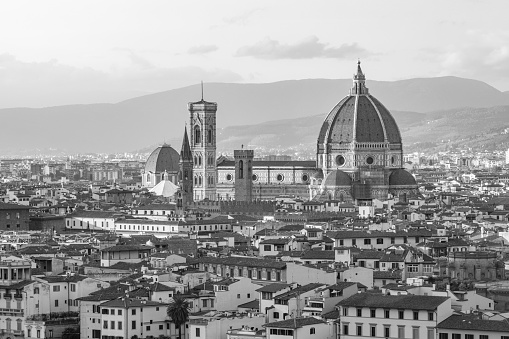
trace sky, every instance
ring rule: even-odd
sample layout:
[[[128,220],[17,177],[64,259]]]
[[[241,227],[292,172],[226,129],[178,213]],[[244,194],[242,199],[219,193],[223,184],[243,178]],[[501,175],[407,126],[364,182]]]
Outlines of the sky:
[[[359,58],[368,79],[391,81],[419,77],[456,76],[481,80],[502,91],[509,91],[509,1],[453,0],[444,1],[424,0],[305,1],[291,0],[173,1],[91,0],[39,1],[0,1],[0,107],[41,107],[57,105],[114,102],[141,95],[206,82],[266,83],[285,80],[317,78],[344,79],[352,76]]]

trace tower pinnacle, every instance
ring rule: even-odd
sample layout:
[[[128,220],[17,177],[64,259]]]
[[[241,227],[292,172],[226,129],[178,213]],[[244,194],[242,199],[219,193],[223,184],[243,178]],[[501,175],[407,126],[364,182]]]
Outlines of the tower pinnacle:
[[[187,123],[186,125],[184,135],[182,143],[182,146],[180,154],[180,160],[183,161],[192,161],[192,154],[188,137],[187,130]]]

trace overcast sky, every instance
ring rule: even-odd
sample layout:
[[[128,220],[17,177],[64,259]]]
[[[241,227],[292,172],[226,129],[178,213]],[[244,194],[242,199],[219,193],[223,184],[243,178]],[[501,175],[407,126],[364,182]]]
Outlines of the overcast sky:
[[[0,11],[0,108],[21,106],[34,107],[75,103],[113,102],[146,93],[162,91],[197,83],[201,80],[208,82],[269,82],[292,79],[317,78],[351,78],[358,57],[363,63],[363,68],[369,79],[392,81],[407,78],[452,75],[482,80],[500,90],[509,90],[509,1],[456,0],[452,1],[367,0],[361,1],[299,1],[295,0],[169,1],[90,0],[82,1],[17,1],[2,1]]]

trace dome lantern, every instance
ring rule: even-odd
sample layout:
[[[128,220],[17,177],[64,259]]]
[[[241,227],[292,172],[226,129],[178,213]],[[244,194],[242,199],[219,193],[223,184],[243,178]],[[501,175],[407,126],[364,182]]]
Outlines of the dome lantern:
[[[369,94],[368,88],[365,85],[365,76],[362,71],[360,64],[360,60],[358,60],[357,67],[357,72],[353,77],[353,86],[350,91],[350,95],[358,95]]]

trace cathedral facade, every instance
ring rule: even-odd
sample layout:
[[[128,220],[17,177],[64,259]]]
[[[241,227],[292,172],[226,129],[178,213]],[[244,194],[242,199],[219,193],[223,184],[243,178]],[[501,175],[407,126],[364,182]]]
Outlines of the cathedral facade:
[[[349,94],[341,100],[326,117],[318,134],[316,161],[249,161],[250,179],[253,185],[236,185],[242,188],[242,199],[261,200],[275,199],[282,196],[292,196],[308,200],[322,201],[335,200],[360,204],[370,203],[374,199],[385,200],[390,197],[417,191],[417,185],[413,176],[403,168],[403,151],[401,135],[397,124],[389,111],[383,104],[370,94],[359,61]],[[190,137],[185,133],[179,162],[175,162],[177,152],[163,149],[153,151],[165,158],[160,163],[174,163],[161,175],[162,166],[158,166],[160,156],[150,156],[143,176],[144,186],[154,185],[164,175],[177,180],[187,201],[216,200],[235,200],[235,182],[239,172],[237,160],[216,157],[216,122],[217,104],[203,100],[187,104],[190,115]],[[247,192],[245,186],[253,191]]]

